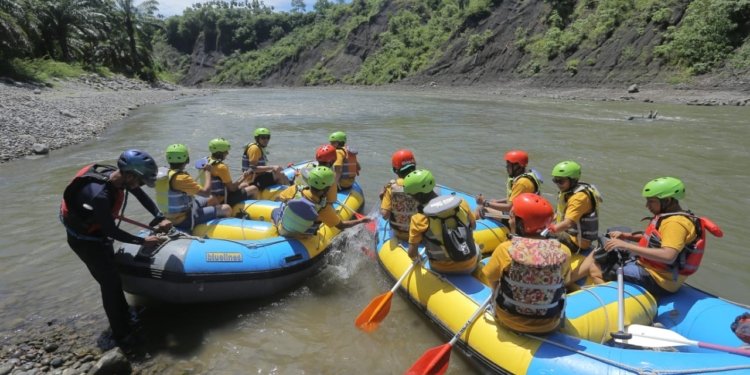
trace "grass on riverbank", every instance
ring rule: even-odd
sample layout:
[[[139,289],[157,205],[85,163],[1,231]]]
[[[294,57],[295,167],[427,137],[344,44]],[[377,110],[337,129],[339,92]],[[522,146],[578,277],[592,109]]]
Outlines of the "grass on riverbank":
[[[79,64],[75,63],[71,64],[47,59],[13,59],[9,61],[2,61],[2,66],[0,66],[0,71],[11,78],[22,81],[30,81],[44,83],[50,83],[53,78],[67,79],[68,78],[75,78],[90,73]],[[112,76],[112,73],[106,68],[98,67],[93,72],[103,76]]]

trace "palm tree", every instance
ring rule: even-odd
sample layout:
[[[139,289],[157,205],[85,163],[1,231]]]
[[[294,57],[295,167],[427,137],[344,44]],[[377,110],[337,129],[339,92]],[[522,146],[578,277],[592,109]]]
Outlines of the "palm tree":
[[[21,0],[0,0],[0,57],[3,57],[28,53],[32,47],[27,31],[33,30],[36,26],[32,20],[26,17],[33,16],[32,11],[27,14],[24,10],[25,7]]]
[[[162,22],[155,15],[158,8],[158,0],[146,0],[136,6],[133,0],[110,0],[110,5],[112,10],[109,14],[110,18],[108,27],[110,35],[118,37],[110,39],[105,46],[117,55],[109,58],[115,66],[119,66],[131,73],[138,74],[147,79],[153,79],[152,72],[152,50],[151,39],[156,29],[162,27]]]
[[[104,17],[102,5],[94,0],[52,0],[41,2],[41,8],[39,14],[43,37],[48,38],[48,53],[62,61],[69,61],[83,57],[83,52],[87,39],[96,39],[100,36],[101,27]],[[56,42],[56,45],[50,45],[49,42]]]

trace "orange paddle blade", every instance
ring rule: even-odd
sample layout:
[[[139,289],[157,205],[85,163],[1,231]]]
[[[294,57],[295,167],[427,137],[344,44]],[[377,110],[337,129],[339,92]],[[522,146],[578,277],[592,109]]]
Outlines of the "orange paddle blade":
[[[452,346],[450,342],[436,347],[429,349],[407,370],[406,374],[411,375],[441,375],[445,373],[448,367]]]
[[[355,326],[360,329],[368,333],[372,332],[378,328],[379,324],[387,315],[390,309],[393,292],[389,291],[374,298],[355,320]]]
[[[372,259],[375,259],[376,255],[375,251],[371,250],[368,246],[362,246],[361,249],[362,252],[367,256]]]
[[[366,229],[371,233],[375,233],[377,229],[376,226],[377,224],[375,220],[374,220],[367,223],[366,224]],[[364,218],[365,216],[359,213],[355,212],[354,213],[355,218],[360,219]]]

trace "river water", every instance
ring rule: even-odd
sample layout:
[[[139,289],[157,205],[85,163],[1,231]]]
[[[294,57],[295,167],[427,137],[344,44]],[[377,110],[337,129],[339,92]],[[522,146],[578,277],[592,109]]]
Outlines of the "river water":
[[[3,214],[0,231],[0,332],[15,329],[31,319],[74,318],[80,314],[99,314],[102,330],[106,327],[97,285],[65,242],[64,232],[56,217],[63,188],[80,167],[92,161],[113,163],[124,148],[140,148],[148,151],[163,163],[165,146],[178,142],[188,144],[194,159],[207,153],[207,141],[218,136],[227,138],[233,147],[228,160],[235,175],[239,172],[241,151],[256,126],[271,128],[270,160],[277,165],[312,158],[316,146],[326,143],[328,134],[339,129],[347,132],[350,145],[358,148],[368,212],[376,208],[378,191],[391,177],[390,154],[406,146],[415,152],[419,166],[432,170],[439,184],[493,197],[504,196],[505,171],[502,154],[513,147],[529,151],[532,165],[544,175],[544,194],[554,203],[556,191],[549,172],[559,160],[577,160],[583,167],[582,181],[597,184],[603,195],[602,228],[621,224],[641,229],[640,219],[648,214],[639,190],[651,178],[670,175],[682,178],[688,187],[683,206],[715,220],[725,232],[723,239],[711,238],[700,271],[688,280],[692,285],[744,304],[750,304],[750,258],[745,248],[750,184],[749,109],[742,107],[703,107],[625,102],[566,101],[472,94],[332,89],[256,89],[221,91],[217,94],[140,109],[96,141],[55,151],[47,158],[0,164],[0,204]],[[153,360],[170,364],[170,373],[339,373],[401,374],[428,348],[447,342],[403,297],[395,296],[390,314],[377,332],[367,335],[354,328],[353,320],[373,297],[390,289],[391,283],[372,261],[353,246],[333,250],[328,268],[291,292],[265,300],[193,306],[168,306],[151,303],[145,321]],[[461,355],[451,357],[451,372],[464,373],[475,370]],[[146,214],[133,199],[127,215],[147,220]],[[656,122],[641,117],[654,109],[659,112]]]

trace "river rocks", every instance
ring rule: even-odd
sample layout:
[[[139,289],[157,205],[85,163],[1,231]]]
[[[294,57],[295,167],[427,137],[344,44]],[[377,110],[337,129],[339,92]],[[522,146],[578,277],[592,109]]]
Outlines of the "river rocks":
[[[41,143],[34,143],[32,147],[32,150],[34,154],[41,155],[45,155],[49,153],[49,149],[48,145]]]
[[[23,83],[7,79],[0,79],[0,135],[0,163],[28,155],[38,154],[46,148],[45,152],[89,140],[100,134],[110,124],[121,119],[131,111],[143,105],[172,100],[185,96],[208,94],[208,90],[185,89],[164,83],[152,86],[148,83],[119,76],[108,78],[90,74],[77,79],[67,80],[53,79],[54,87],[50,89],[42,84]],[[38,148],[35,144],[46,146]]]
[[[90,369],[87,373],[94,375],[117,374],[130,374],[132,371],[131,365],[125,355],[120,348],[114,348],[104,354]]]

